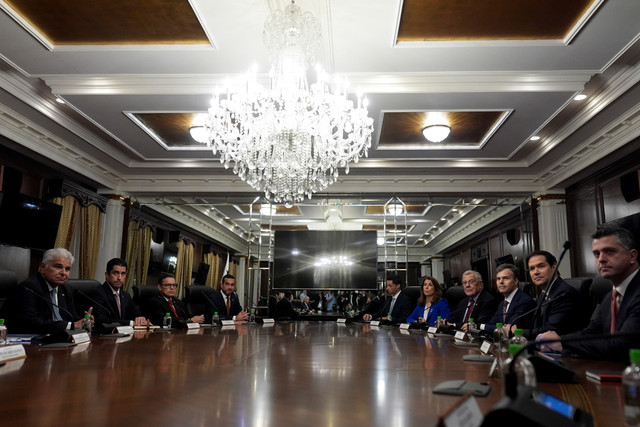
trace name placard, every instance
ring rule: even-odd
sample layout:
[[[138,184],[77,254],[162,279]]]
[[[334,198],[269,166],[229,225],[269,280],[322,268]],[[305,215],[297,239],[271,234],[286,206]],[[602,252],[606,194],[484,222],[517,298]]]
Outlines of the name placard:
[[[117,338],[115,341],[115,343],[124,343],[132,340],[133,338],[133,334],[131,334],[124,337]]]
[[[380,325],[380,321],[374,320],[376,321],[371,321],[370,324],[372,326],[376,326],[376,327]]]
[[[200,329],[200,324],[198,323],[189,322],[188,324],[187,322],[187,329]]]
[[[341,324],[345,324],[346,322],[346,318],[339,318],[338,320],[337,318],[337,323]]]
[[[480,350],[482,353],[486,355],[487,354],[491,351],[492,347],[492,343],[486,340],[484,340],[480,348]]]
[[[403,323],[399,325],[400,330],[408,330],[410,326],[410,324],[408,323]]]
[[[464,340],[466,336],[466,333],[463,331],[457,331],[455,334],[455,339],[460,340]]]
[[[263,324],[274,324],[275,320],[272,318],[264,318],[263,320]]]
[[[191,328],[186,330],[186,335],[196,335],[200,334],[201,331],[203,331],[203,328],[202,330],[199,328]]]
[[[433,334],[437,333],[437,327],[430,327],[427,329],[427,333],[429,334]]]
[[[117,333],[126,334],[133,334],[134,332],[134,327],[132,326],[120,326],[116,328]]]
[[[483,417],[475,398],[469,393],[459,401],[455,403],[453,407],[448,410],[440,419],[438,426],[450,427],[457,426],[478,426],[482,423]]]
[[[15,345],[9,345],[0,347],[0,362],[5,362],[19,359],[26,358],[26,354],[24,346],[20,344]]]
[[[234,326],[235,324],[236,323],[232,320],[222,320],[221,322],[222,326]]]
[[[91,338],[88,333],[84,332],[76,332],[78,333],[71,334],[71,341],[77,344],[82,344],[83,342],[87,342],[91,341]]]

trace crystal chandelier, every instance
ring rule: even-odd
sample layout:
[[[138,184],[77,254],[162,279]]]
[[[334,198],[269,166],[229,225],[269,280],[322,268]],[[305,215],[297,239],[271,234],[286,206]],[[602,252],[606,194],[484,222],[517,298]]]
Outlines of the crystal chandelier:
[[[264,26],[263,38],[270,57],[269,87],[263,87],[258,81],[255,68],[250,70],[234,90],[228,87],[224,91],[216,90],[211,101],[211,106],[199,125],[194,124],[193,134],[200,130],[197,140],[210,146],[214,154],[220,153],[220,160],[226,168],[233,166],[233,172],[254,188],[265,193],[265,197],[272,202],[290,206],[336,182],[339,168],[345,168],[345,173],[349,173],[349,162],[357,162],[361,156],[367,156],[371,143],[373,120],[368,116],[367,99],[360,95],[355,98],[348,93],[346,81],[332,83],[327,75],[318,66],[316,70],[317,81],[311,85],[307,81],[307,71],[315,61],[315,51],[320,41],[319,23],[310,12],[303,13],[293,1],[284,11],[277,10],[269,17]]]

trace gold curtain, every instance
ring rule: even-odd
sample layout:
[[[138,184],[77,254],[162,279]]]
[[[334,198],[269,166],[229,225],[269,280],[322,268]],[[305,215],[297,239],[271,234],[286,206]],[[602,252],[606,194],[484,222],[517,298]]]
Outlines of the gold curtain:
[[[151,245],[152,231],[150,226],[141,228],[139,224],[135,221],[129,221],[128,230],[126,259],[128,266],[128,272],[125,282],[125,290],[130,290],[133,285],[141,286],[146,284],[149,263],[151,250]]]
[[[90,205],[81,209],[80,216],[81,233],[80,250],[80,257],[79,270],[80,278],[89,279],[93,279],[96,274],[97,263],[101,240],[104,214],[97,205]]]
[[[216,288],[216,279],[218,276],[220,257],[216,254],[212,253],[208,253],[203,255],[203,262],[207,263],[210,267],[205,284],[205,286]]]
[[[55,245],[56,248],[60,247],[69,250],[71,247],[80,209],[80,205],[77,199],[72,196],[67,196],[64,198],[57,197],[53,199],[53,203],[63,206],[57,234]]]
[[[175,278],[178,285],[177,294],[178,298],[182,298],[184,287],[190,285],[193,266],[194,245],[180,240],[177,244],[178,250]]]
[[[230,260],[229,274],[230,274],[237,278],[238,276],[237,271],[238,273],[238,267],[239,265],[234,260]]]

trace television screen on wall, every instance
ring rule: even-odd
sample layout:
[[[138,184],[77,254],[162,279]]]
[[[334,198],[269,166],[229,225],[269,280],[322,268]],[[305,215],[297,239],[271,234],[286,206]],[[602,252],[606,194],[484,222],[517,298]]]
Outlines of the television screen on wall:
[[[54,247],[62,210],[61,206],[22,194],[2,192],[0,196],[0,244],[15,246],[38,250],[46,250]]]
[[[334,289],[338,290],[377,289],[377,231],[276,231],[274,238],[274,289]]]

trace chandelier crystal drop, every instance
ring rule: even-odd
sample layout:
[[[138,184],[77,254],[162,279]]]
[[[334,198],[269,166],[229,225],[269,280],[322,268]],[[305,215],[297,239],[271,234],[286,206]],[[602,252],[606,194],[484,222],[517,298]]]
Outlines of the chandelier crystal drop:
[[[265,193],[265,197],[273,203],[282,203],[289,206],[326,188],[337,180],[340,167],[349,173],[349,163],[358,161],[360,157],[368,155],[374,121],[367,115],[368,100],[361,95],[352,96],[345,81],[333,82],[320,67],[316,68],[317,81],[310,85],[306,73],[315,61],[315,52],[320,42],[320,25],[310,12],[303,13],[293,1],[284,11],[275,11],[264,24],[263,38],[270,57],[269,87],[261,86],[255,68],[250,69],[233,89],[229,86],[213,94],[208,114],[200,119],[205,132],[200,129],[198,140],[210,146],[214,154],[220,153],[220,161],[226,168],[233,167],[233,172],[254,188]]]

